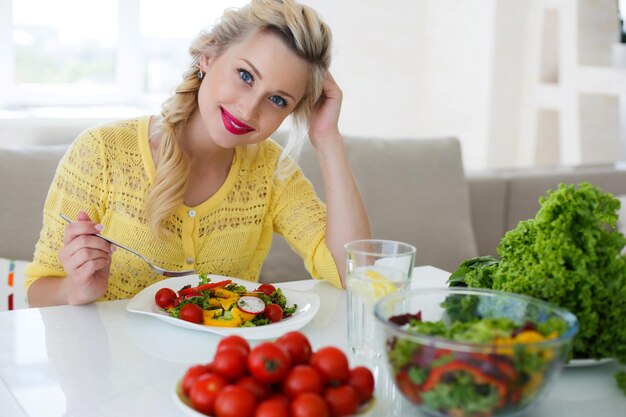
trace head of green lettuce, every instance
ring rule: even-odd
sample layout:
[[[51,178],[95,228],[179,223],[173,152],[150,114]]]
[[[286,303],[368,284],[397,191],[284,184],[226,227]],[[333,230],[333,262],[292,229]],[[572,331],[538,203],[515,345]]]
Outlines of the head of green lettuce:
[[[626,257],[621,254],[626,242],[626,237],[616,229],[620,201],[613,196],[586,182],[575,185],[560,184],[557,190],[547,192],[540,200],[541,207],[534,218],[520,222],[516,228],[507,232],[497,248],[499,259],[489,256],[465,260],[449,279],[450,286],[464,286],[486,288],[523,294],[545,300],[570,311],[576,315],[579,321],[579,331],[573,343],[573,358],[614,358],[626,364]]]

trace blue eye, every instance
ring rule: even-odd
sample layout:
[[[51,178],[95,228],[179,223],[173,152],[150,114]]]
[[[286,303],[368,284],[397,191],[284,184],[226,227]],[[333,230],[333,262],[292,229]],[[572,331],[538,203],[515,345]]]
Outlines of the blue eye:
[[[287,104],[286,100],[279,96],[271,96],[270,99],[273,103],[281,107],[285,107]]]
[[[242,81],[248,84],[251,84],[254,80],[253,76],[247,71],[243,69],[238,69],[239,75]]]

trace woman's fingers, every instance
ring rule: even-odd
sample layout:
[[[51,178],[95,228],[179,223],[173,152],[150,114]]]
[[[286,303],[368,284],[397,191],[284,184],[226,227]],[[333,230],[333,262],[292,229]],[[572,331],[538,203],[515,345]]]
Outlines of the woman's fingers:
[[[106,262],[110,262],[111,258],[111,253],[105,250],[81,246],[74,248],[73,242],[62,250],[59,257],[67,273],[71,275],[71,272],[79,269],[86,263],[93,260],[103,260]],[[101,240],[103,239],[95,238]]]
[[[63,247],[59,253],[59,258],[68,273],[67,269],[83,263],[89,259],[96,258],[109,257],[112,252],[112,245],[106,241],[94,235],[80,235],[75,237]]]
[[[102,226],[91,220],[87,213],[81,210],[78,214],[76,220],[68,224],[65,228],[63,239],[63,247],[59,252],[58,257],[67,275],[65,286],[68,304],[83,304],[91,302],[104,295],[107,289],[109,273],[114,247],[110,243],[95,235],[103,230]]]
[[[330,72],[328,72],[327,77],[323,85],[323,95],[327,98],[342,100],[343,94],[340,88],[332,76]]]
[[[73,240],[78,236],[83,235],[93,235],[102,231],[104,227],[90,220],[78,220],[70,223],[66,226],[63,240],[65,245],[69,244]]]
[[[110,257],[108,258],[94,258],[90,259],[79,266],[76,270],[76,275],[83,277],[92,277],[98,271],[102,270],[110,265]]]
[[[68,275],[77,276],[83,279],[87,279],[97,271],[110,265],[111,260],[112,244],[94,235],[104,229],[103,226],[96,223],[91,220],[87,213],[82,210],[78,212],[77,220],[70,223],[66,226],[64,234],[64,246],[59,253],[59,258],[65,270]]]

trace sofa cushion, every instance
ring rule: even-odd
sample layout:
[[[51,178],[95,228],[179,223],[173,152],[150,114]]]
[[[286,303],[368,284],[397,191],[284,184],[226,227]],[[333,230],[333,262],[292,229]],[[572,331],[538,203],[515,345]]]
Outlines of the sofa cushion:
[[[1,203],[0,230],[2,234],[0,241],[0,256],[11,259],[26,260],[31,260],[33,256],[35,245],[42,227],[43,213],[43,206],[58,163],[67,148],[67,145],[48,146],[13,149],[0,148],[0,193]]]
[[[416,265],[430,265],[450,271],[456,268],[461,261],[477,255],[469,208],[469,192],[462,165],[460,145],[457,139],[450,138],[432,139],[384,139],[346,138],[347,154],[367,209],[374,238],[396,240],[413,244],[417,248]],[[276,281],[308,278],[300,259],[289,249],[282,239],[276,238],[261,273],[263,281]],[[311,181],[320,196],[325,200],[321,174],[314,152],[310,147],[306,147],[300,159],[300,164],[305,174]]]

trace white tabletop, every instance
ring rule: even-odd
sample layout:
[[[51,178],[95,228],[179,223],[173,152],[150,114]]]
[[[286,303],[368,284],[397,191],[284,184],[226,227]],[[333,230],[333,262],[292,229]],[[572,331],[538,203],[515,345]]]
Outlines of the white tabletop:
[[[126,312],[127,301],[112,301],[78,307],[68,306],[20,310],[0,313],[0,417],[74,417],[115,416],[152,417],[182,415],[171,395],[176,383],[191,364],[208,362],[213,355],[219,336],[176,327],[151,317]],[[626,416],[626,397],[616,386],[613,375],[620,367],[615,362],[602,365],[565,369],[547,398],[530,416],[570,417],[599,415],[605,417]],[[310,339],[314,349],[329,345],[346,348],[346,293],[325,283],[307,280],[280,284],[282,287],[318,293],[321,300],[320,310],[311,323],[301,329]],[[414,416],[421,413],[398,396],[381,363],[369,363],[351,357],[351,366],[361,362],[370,366],[377,374],[377,408],[368,414]],[[417,267],[412,284],[417,287],[443,286],[449,273],[430,267]]]

